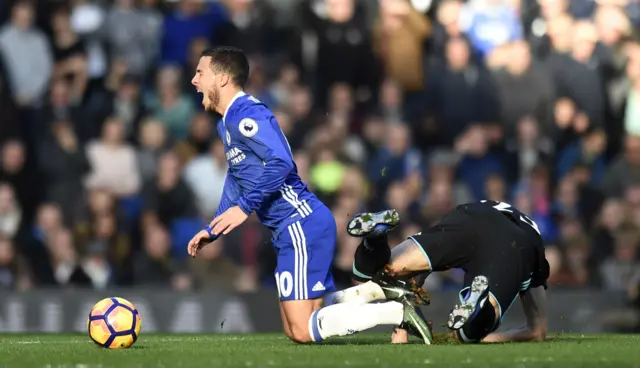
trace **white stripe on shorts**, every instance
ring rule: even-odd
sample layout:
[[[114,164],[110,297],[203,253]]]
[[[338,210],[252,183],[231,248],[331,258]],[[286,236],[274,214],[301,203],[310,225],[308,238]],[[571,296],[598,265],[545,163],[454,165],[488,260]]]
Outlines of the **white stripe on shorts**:
[[[288,226],[288,228],[291,238],[294,250],[294,278],[295,300],[304,300],[308,299],[307,272],[308,256],[306,246],[306,238],[299,221],[298,221]]]
[[[304,232],[299,221],[298,220],[295,224],[298,230],[301,241],[300,246],[302,255],[302,259],[301,272],[302,279],[303,299],[309,299],[308,292],[308,282],[307,278],[308,268],[308,257],[306,239]]]
[[[297,243],[298,243],[294,234],[294,224],[288,226],[288,230],[291,238],[294,250],[294,268],[293,285],[294,295],[295,301],[299,299],[299,253]]]

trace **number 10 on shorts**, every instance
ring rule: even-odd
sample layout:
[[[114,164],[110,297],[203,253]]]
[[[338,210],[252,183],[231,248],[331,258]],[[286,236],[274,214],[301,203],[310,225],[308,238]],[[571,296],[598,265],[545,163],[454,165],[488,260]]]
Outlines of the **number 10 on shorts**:
[[[290,296],[293,290],[293,278],[290,272],[286,271],[281,272],[283,273],[275,273],[276,284],[278,292],[280,298],[286,298]]]

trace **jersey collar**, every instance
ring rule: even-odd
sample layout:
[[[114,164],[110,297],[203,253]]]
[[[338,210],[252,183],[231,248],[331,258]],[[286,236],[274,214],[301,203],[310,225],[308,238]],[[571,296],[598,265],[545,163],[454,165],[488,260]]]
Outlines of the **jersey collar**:
[[[223,122],[226,122],[225,119],[228,112],[235,101],[239,98],[247,94],[243,91],[240,91],[236,93],[236,94],[232,99],[226,108],[226,109],[222,118]]]

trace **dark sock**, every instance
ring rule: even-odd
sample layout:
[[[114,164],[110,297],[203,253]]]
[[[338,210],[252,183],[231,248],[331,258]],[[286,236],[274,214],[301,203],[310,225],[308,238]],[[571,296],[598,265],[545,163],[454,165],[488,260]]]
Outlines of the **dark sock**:
[[[363,241],[364,248],[370,251],[384,247],[389,248],[387,233],[379,236],[375,236],[365,237]]]

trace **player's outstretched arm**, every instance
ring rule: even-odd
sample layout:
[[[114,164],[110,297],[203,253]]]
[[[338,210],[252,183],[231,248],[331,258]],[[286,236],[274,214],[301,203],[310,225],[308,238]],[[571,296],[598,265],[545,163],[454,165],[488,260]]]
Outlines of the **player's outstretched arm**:
[[[193,257],[195,257],[199,249],[208,244],[216,240],[219,236],[219,235],[214,234],[211,225],[197,233],[190,241],[187,248],[188,253]],[[220,203],[215,215],[214,214],[214,219],[218,218],[223,213],[231,207],[232,202],[228,196],[230,183],[230,176],[227,174]]]
[[[259,122],[251,118],[242,119],[237,126],[228,126],[231,136],[243,143],[261,160],[261,167],[262,171],[258,182],[251,188],[245,188],[245,194],[233,201],[235,205],[213,219],[210,225],[212,235],[228,234],[245,221],[250,214],[262,207],[264,201],[280,191],[288,175],[294,166],[292,156],[288,144],[273,116],[265,118],[261,118]]]
[[[491,334],[486,337],[482,342],[499,342],[522,341],[543,341],[546,339],[548,318],[547,315],[547,307],[546,292],[544,286],[539,286],[528,290],[521,295],[521,300],[527,321],[526,325],[520,328]]]

